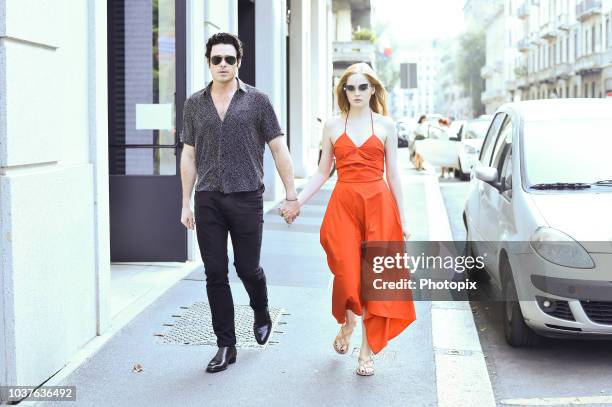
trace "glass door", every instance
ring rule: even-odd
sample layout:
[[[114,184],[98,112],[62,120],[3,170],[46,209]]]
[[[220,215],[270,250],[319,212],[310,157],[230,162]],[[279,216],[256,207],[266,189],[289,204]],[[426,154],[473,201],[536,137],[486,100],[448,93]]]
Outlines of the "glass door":
[[[180,222],[181,190],[179,165],[180,153],[177,130],[181,128],[182,109],[185,98],[185,5],[183,0],[108,0],[109,159],[109,175],[111,262],[185,261],[187,257],[187,231]]]

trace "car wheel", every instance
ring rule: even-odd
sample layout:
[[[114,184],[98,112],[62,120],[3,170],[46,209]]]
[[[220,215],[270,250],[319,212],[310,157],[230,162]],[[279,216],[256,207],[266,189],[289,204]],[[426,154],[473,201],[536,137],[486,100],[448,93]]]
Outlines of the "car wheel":
[[[503,269],[501,270],[503,278],[502,287],[502,316],[505,338],[508,344],[514,347],[519,347],[532,346],[538,343],[539,337],[533,330],[526,325],[519,303],[515,284],[508,263],[504,262]]]
[[[473,281],[484,283],[489,281],[490,277],[486,271],[486,269],[482,268],[470,267],[466,266],[465,275],[466,278]],[[466,241],[464,252],[465,256],[463,257],[470,257],[475,258],[471,241]],[[467,231],[467,225],[466,228]]]

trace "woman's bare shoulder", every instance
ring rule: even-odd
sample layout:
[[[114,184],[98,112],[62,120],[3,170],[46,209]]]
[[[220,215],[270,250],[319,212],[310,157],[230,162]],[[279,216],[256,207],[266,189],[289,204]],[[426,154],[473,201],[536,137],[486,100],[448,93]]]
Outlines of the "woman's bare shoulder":
[[[325,123],[327,125],[332,126],[340,124],[344,122],[344,117],[345,116],[337,114],[339,115],[335,115],[328,117]]]
[[[374,113],[374,120],[378,127],[384,130],[385,134],[385,138],[387,137],[386,136],[395,132],[395,122],[390,116],[386,116],[376,113]]]
[[[335,133],[338,129],[342,129],[344,122],[344,118],[340,115],[336,115],[329,117],[325,122],[324,127],[324,131],[332,133]]]
[[[374,120],[375,120],[380,123],[386,125],[394,125],[395,123],[392,117],[391,116],[387,116],[374,112],[373,114]]]

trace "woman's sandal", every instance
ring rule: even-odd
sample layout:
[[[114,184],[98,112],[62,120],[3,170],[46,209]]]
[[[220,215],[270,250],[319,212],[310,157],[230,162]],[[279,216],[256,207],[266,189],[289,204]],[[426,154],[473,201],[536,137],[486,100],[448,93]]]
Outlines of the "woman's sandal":
[[[360,357],[358,359],[358,366],[356,370],[356,374],[362,376],[370,376],[374,375],[374,363],[372,355],[368,356],[370,357],[364,359]]]
[[[343,324],[340,329],[340,331],[334,340],[333,345],[334,350],[340,354],[345,354],[348,352],[350,345],[350,338],[353,332],[354,328],[347,328],[346,324]]]

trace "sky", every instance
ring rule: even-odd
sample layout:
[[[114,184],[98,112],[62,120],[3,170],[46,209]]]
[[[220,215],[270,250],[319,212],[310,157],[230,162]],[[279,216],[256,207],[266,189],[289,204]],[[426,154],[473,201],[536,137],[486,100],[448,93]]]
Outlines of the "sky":
[[[401,43],[430,42],[435,38],[451,37],[460,34],[463,29],[463,7],[465,0],[371,0],[373,11],[373,24],[380,22],[388,26],[387,34],[393,36],[395,42],[401,45]]]

